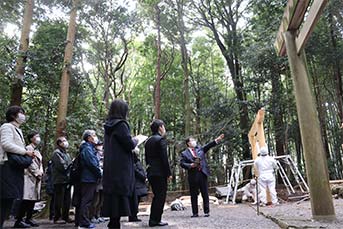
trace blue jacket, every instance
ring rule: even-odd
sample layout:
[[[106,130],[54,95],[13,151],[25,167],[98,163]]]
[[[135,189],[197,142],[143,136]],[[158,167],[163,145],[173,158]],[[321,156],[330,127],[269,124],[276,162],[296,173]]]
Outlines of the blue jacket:
[[[202,147],[195,147],[195,151],[198,157],[200,157],[201,161],[200,163],[201,167],[201,172],[208,176],[210,175],[210,171],[206,160],[206,154],[209,149],[217,145],[215,141],[213,141],[209,143]],[[195,162],[195,158],[193,157],[192,153],[188,147],[186,150],[181,153],[180,163],[181,167],[187,170],[189,171],[187,172],[192,172],[198,168],[191,168],[191,164]]]
[[[81,176],[81,182],[84,183],[96,183],[98,180],[102,175],[100,168],[100,166],[95,147],[92,143],[86,142],[80,146],[81,160],[81,165],[82,169]]]

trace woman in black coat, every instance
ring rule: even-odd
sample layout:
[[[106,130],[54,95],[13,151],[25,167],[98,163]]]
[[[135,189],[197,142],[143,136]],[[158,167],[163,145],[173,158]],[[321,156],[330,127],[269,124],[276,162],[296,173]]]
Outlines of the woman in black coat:
[[[111,105],[109,112],[108,118],[104,126],[105,131],[104,142],[104,158],[103,181],[104,202],[103,209],[103,216],[110,217],[110,221],[108,225],[109,228],[120,228],[120,216],[133,216],[135,213],[136,198],[135,191],[135,183],[134,160],[132,151],[135,147],[138,141],[130,136],[130,127],[126,120],[128,112],[128,104],[122,100],[114,100]]]

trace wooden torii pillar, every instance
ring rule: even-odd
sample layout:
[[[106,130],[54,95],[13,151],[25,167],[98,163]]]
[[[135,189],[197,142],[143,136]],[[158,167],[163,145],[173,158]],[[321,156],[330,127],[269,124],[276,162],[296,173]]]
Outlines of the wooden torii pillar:
[[[336,219],[331,192],[329,184],[328,167],[324,151],[320,128],[319,121],[315,104],[308,78],[308,72],[304,50],[303,49],[321,14],[328,0],[314,0],[309,9],[310,0],[288,0],[287,6],[276,38],[275,46],[278,54],[282,56],[287,54],[294,86],[294,90],[297,110],[305,161],[307,177],[310,191],[311,206],[313,219],[318,220],[334,220]],[[309,7],[308,14],[304,22],[304,15]]]

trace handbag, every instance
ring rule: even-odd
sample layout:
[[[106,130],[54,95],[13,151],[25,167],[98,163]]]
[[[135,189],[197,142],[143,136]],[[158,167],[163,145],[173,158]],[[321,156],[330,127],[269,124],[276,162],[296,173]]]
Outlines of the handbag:
[[[29,167],[31,165],[32,161],[32,157],[28,156],[29,155],[24,155],[12,153],[7,152],[8,162],[10,166],[18,168],[25,169]]]

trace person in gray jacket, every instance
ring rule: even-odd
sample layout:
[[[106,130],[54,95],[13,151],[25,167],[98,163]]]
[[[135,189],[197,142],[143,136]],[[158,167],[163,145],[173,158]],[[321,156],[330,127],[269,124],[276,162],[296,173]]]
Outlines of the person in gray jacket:
[[[52,159],[52,178],[54,186],[54,218],[54,223],[70,223],[73,221],[69,217],[69,211],[71,200],[71,192],[70,188],[71,188],[69,177],[70,173],[70,167],[72,160],[67,150],[69,146],[69,144],[66,137],[59,137],[56,142],[57,146],[53,154]]]

